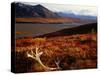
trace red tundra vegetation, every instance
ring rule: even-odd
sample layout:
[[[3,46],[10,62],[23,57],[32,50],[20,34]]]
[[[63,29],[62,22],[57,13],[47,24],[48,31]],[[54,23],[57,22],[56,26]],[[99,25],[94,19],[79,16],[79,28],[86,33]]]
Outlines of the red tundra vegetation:
[[[96,33],[89,33],[85,34],[79,34],[62,36],[48,37],[40,37],[32,38],[34,37],[28,38],[24,38],[16,39],[16,66],[17,72],[26,72],[48,71],[62,70],[77,69],[81,69],[92,68],[96,68],[97,66],[97,37]]]

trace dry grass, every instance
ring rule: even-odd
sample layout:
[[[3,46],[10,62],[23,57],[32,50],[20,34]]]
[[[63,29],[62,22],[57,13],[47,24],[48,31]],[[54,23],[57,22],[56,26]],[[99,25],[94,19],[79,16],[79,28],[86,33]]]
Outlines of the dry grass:
[[[26,53],[32,51],[35,53],[36,46],[37,47],[38,47],[40,52],[44,52],[43,53],[40,58],[42,62],[45,66],[52,67],[56,67],[55,61],[58,60],[60,61],[59,66],[61,70],[77,69],[92,68],[96,68],[97,66],[97,44],[96,33],[91,33],[87,34],[80,34],[67,36],[51,37],[45,38],[47,37],[41,38],[26,38],[16,39],[16,68],[17,72],[27,72],[36,71],[34,72],[41,71],[45,71],[41,65],[39,65],[39,63],[33,59],[27,57]]]
[[[66,23],[73,22],[78,22],[79,20],[78,19],[68,18],[16,18],[16,22],[26,22],[39,23],[65,23],[68,22]]]

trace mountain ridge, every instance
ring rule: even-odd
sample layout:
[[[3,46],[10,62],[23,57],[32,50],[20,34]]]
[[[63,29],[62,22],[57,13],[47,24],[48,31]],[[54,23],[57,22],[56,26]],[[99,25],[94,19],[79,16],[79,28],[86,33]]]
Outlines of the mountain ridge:
[[[36,5],[32,6],[34,5],[28,5],[21,3],[17,2],[19,3],[15,3],[16,15],[16,17],[39,17],[48,18],[46,17],[50,18],[57,17],[61,17],[59,16],[48,9],[41,5],[40,4]]]

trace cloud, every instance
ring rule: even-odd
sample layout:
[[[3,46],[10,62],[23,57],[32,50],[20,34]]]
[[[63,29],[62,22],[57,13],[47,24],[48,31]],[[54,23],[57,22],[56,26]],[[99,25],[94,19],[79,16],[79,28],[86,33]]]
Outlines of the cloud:
[[[97,16],[97,8],[94,6],[88,6],[78,5],[74,5],[60,4],[52,4],[44,3],[40,3],[42,5],[50,10],[54,12],[64,12],[69,13],[67,12],[71,13],[70,12],[75,14],[82,15],[86,15]],[[39,4],[37,3],[25,3],[24,1],[25,4],[35,5]]]
[[[84,15],[88,15],[97,16],[97,8],[93,6],[85,6],[71,5],[64,5],[58,4],[60,5],[56,4],[43,4],[43,6],[44,6],[51,10],[55,12],[68,12],[66,13],[70,12],[68,13],[72,12],[71,13],[73,12],[75,14]]]

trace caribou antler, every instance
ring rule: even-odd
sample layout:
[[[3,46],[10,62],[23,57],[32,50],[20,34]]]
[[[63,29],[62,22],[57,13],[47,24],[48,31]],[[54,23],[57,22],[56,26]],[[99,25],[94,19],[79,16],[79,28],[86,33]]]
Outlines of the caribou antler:
[[[59,62],[56,61],[55,64],[56,62],[57,68],[52,68],[44,65],[41,60],[40,57],[43,53],[44,52],[39,52],[38,49],[40,48],[36,47],[36,52],[34,53],[31,48],[31,52],[29,52],[31,53],[27,52],[27,57],[29,57],[36,60],[44,69],[48,71],[49,69],[49,71],[52,70],[56,70],[60,69],[59,66]]]
[[[59,65],[60,63],[60,61],[58,57],[57,56],[57,60],[55,61],[55,65],[56,64],[58,69],[60,70],[61,69]]]

